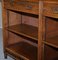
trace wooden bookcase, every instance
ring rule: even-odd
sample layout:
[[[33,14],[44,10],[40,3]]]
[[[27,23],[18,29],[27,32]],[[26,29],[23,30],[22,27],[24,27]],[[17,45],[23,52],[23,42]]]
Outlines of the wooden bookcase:
[[[58,11],[57,6],[58,8],[58,2],[54,1],[47,1],[31,0],[3,0],[2,2],[3,12],[2,10],[3,15],[2,13],[3,17],[3,36],[4,50],[4,54],[5,58],[7,58],[7,54],[8,55],[15,59],[16,60],[20,60],[18,59],[23,60],[51,60],[55,59],[53,60],[58,60],[58,41],[57,43],[58,37],[58,27],[57,29],[58,23]]]
[[[39,15],[38,16],[39,12],[39,1],[38,0],[34,1],[36,0],[24,0],[26,1],[22,0],[4,0],[2,1],[3,13],[3,35],[4,41],[3,39],[4,45],[4,54],[5,58],[7,58],[7,54],[8,55],[15,59],[16,60],[37,60],[38,58],[37,54],[38,56],[38,47],[37,49],[38,45],[38,23],[39,17],[38,19]]]
[[[44,8],[44,12],[45,22],[45,27],[46,25],[45,30],[45,35],[46,39],[43,41],[44,45],[44,60],[58,60],[58,26],[57,28],[58,24],[58,2],[56,1],[44,1],[44,6],[43,4]]]

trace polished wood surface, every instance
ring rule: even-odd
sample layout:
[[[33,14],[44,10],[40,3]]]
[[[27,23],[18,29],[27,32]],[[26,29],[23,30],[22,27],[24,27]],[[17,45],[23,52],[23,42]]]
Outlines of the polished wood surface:
[[[58,18],[58,2],[56,1],[45,1],[44,4],[44,15],[49,17]]]
[[[6,47],[6,51],[10,52],[9,53],[22,58],[22,59],[29,60],[37,60],[37,48],[25,42],[20,42],[15,44],[9,45],[10,46]]]
[[[7,27],[8,30],[14,33],[16,33],[23,36],[33,39],[37,41],[38,41],[38,33],[37,35],[38,31],[37,27],[31,26],[32,25],[22,24],[17,24],[19,25],[14,25],[9,27],[8,29]]]
[[[45,17],[46,23],[45,21],[46,25],[45,29],[46,27],[46,33],[45,31],[46,35],[46,38],[58,36],[58,27],[57,29],[58,25],[57,19],[58,21],[58,19],[53,18],[49,17]]]
[[[6,5],[4,7],[7,9],[15,10],[16,11],[25,12],[38,15],[39,11],[38,13],[39,7],[39,2],[37,1],[38,2],[34,2],[22,1],[15,1],[11,2],[13,1],[9,2],[11,1],[6,1],[4,4]]]
[[[42,17],[43,9],[43,3],[44,2],[40,1],[39,6],[39,18],[38,22],[39,20],[38,25],[38,60],[43,60],[43,42],[42,44],[43,38],[43,15]]]
[[[58,36],[53,37],[49,38],[45,41],[43,42],[48,45],[58,49]]]
[[[46,45],[45,46],[45,52],[44,50],[45,54],[44,57],[45,55],[44,60],[58,60],[58,49],[56,49],[50,46]]]

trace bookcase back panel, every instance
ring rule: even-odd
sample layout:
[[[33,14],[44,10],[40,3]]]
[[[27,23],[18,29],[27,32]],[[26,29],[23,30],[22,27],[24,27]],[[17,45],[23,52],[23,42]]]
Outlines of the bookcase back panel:
[[[8,45],[18,43],[24,41],[22,42],[26,42],[36,47],[37,47],[37,44],[33,42],[31,41],[33,40],[29,41],[29,39],[23,37],[22,39],[22,36],[19,36],[10,32],[9,33],[8,43],[7,41]]]
[[[53,47],[47,46],[45,44],[45,49],[44,60],[58,60],[58,49],[54,49]]]
[[[58,36],[58,24],[57,19],[51,18],[46,18],[46,37],[49,37]]]
[[[18,37],[17,35],[10,32],[9,31],[9,36],[8,45],[18,43],[24,40],[23,39],[23,37],[22,39],[19,35]]]
[[[9,26],[16,25],[16,24],[20,24],[21,22],[21,15],[13,12],[9,11]]]
[[[31,25],[37,27],[38,27],[38,18],[36,18],[29,16],[23,15],[13,12],[9,12],[9,20],[6,21],[9,22],[9,26],[20,24],[26,24]]]
[[[31,25],[37,27],[38,27],[38,18],[37,18],[26,16],[23,15],[22,18],[22,23],[25,24]]]

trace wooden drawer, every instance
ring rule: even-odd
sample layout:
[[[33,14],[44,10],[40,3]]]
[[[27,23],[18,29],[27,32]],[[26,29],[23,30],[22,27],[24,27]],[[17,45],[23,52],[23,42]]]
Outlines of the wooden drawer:
[[[15,4],[15,6],[16,8],[21,11],[24,12],[35,14],[38,14],[39,9],[38,11],[39,5],[40,4],[33,2],[20,2],[22,3],[18,2]]]
[[[34,2],[38,2],[40,0],[14,0],[18,2],[19,1],[25,1]]]
[[[27,13],[38,14],[38,13],[39,9],[38,11],[39,7],[39,2],[33,2],[21,1],[17,2],[15,1],[13,2],[5,2],[5,8],[15,10],[25,12]]]
[[[51,2],[47,1],[49,2],[44,2],[44,15],[50,17],[58,18],[58,2],[53,1],[55,2],[53,2],[49,1]]]

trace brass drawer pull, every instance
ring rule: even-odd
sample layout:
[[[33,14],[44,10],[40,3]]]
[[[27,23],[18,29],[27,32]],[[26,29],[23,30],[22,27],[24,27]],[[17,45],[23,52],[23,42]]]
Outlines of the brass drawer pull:
[[[31,10],[32,8],[32,6],[26,6],[27,11],[28,10]]]
[[[11,7],[12,5],[13,7],[14,0],[10,0]]]
[[[11,3],[15,2],[13,1],[15,0],[10,0]]]
[[[19,1],[21,2],[16,2],[16,4],[21,5],[23,5],[27,3],[23,1]]]
[[[52,8],[53,10],[52,9],[53,13],[54,13],[58,14],[58,7]]]

